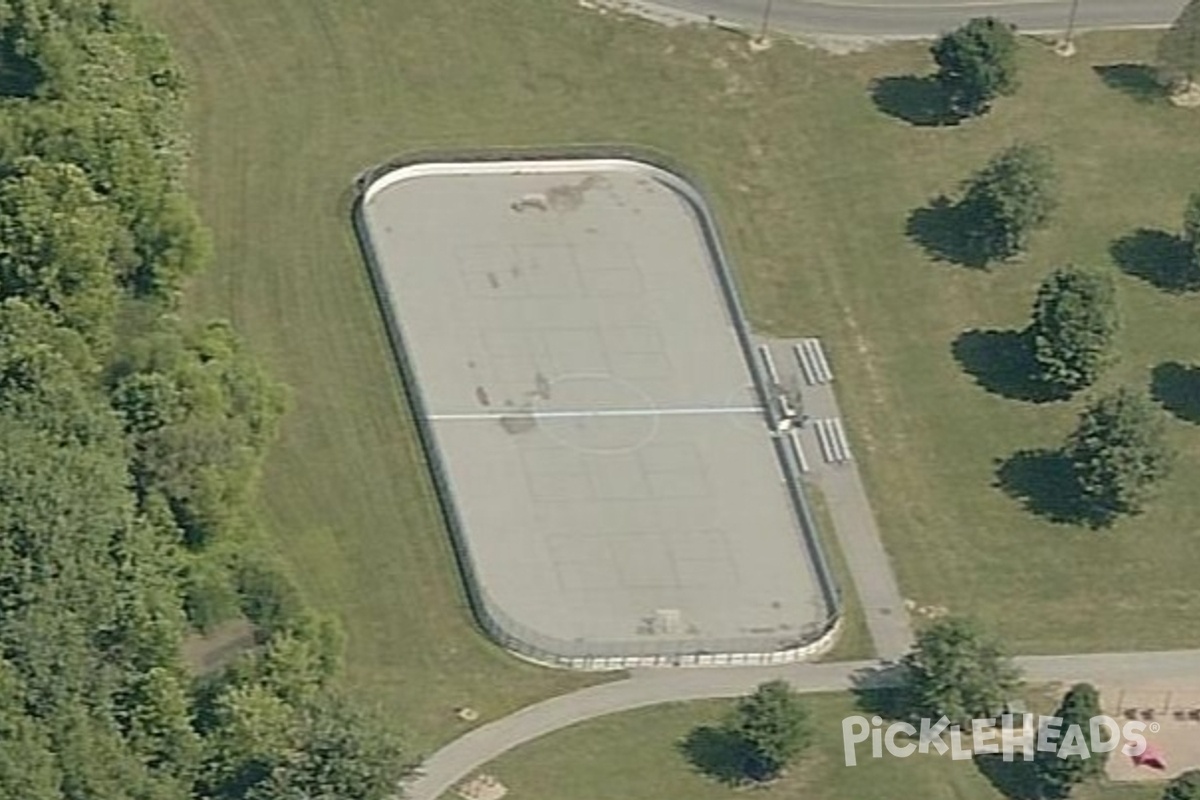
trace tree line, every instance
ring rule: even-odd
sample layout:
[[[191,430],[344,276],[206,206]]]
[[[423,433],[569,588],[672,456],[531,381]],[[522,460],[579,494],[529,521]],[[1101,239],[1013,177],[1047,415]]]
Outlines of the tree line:
[[[0,796],[38,800],[185,800],[263,800],[287,797],[376,800],[393,795],[406,763],[390,728],[333,688],[342,648],[337,625],[306,608],[284,574],[261,552],[251,503],[261,462],[284,407],[284,394],[225,323],[184,324],[175,313],[182,281],[210,258],[209,240],[183,187],[188,142],[181,118],[186,83],[162,36],[149,29],[126,0],[0,0],[0,709]],[[241,615],[256,625],[259,646],[216,675],[196,677],[182,663],[183,637]]]

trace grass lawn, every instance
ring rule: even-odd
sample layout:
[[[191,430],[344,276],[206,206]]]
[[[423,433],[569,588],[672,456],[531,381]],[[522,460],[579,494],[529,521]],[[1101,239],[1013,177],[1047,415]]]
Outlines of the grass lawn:
[[[747,796],[747,791],[730,788],[698,772],[684,757],[679,745],[695,727],[717,724],[730,706],[724,700],[666,705],[598,719],[559,732],[516,749],[484,768],[508,787],[510,800],[613,800],[727,800]],[[952,761],[949,754],[871,759],[869,744],[859,745],[857,766],[846,767],[841,736],[841,719],[856,712],[852,699],[845,695],[822,695],[805,698],[812,715],[815,736],[813,746],[779,783],[748,794],[766,800],[910,800],[1004,800],[1023,764],[980,767],[979,761]],[[1160,784],[1130,786],[1111,784],[1084,788],[1071,795],[1074,800],[1158,800],[1163,789]]]
[[[1051,524],[993,486],[997,461],[1021,449],[1055,444],[1069,429],[1077,404],[1035,406],[987,392],[955,362],[951,344],[966,328],[1003,329],[1022,324],[1037,281],[1051,267],[1073,260],[1113,270],[1108,243],[1140,226],[1175,229],[1186,193],[1200,187],[1200,115],[1138,101],[1103,84],[1091,65],[1138,60],[1153,52],[1153,34],[1084,36],[1079,57],[1063,61],[1033,42],[1024,47],[1022,92],[982,120],[951,129],[916,129],[875,109],[867,89],[873,77],[925,70],[922,47],[902,46],[851,57],[834,57],[783,44],[754,57],[731,35],[660,27],[582,10],[567,0],[338,0],[143,0],[172,39],[191,77],[196,195],[215,238],[216,260],[187,294],[188,313],[229,317],[292,390],[293,406],[266,470],[263,506],[272,538],[313,602],[342,616],[349,634],[348,683],[395,710],[422,750],[458,733],[453,707],[473,705],[485,719],[596,678],[523,666],[486,642],[472,626],[350,224],[351,181],[360,170],[400,153],[423,149],[602,142],[652,145],[685,164],[711,193],[755,324],[766,333],[823,335],[838,375],[839,396],[902,587],[916,601],[979,614],[1020,651],[1061,651],[1195,645],[1200,641],[1200,544],[1193,533],[1200,527],[1200,430],[1173,419],[1170,434],[1184,452],[1177,475],[1147,515],[1102,534]],[[1038,238],[1027,261],[990,274],[933,262],[904,236],[906,215],[1018,137],[1049,143],[1059,157],[1065,195],[1057,226]],[[1196,298],[1166,295],[1137,278],[1120,276],[1124,359],[1107,382],[1147,383],[1153,365],[1200,358]]]

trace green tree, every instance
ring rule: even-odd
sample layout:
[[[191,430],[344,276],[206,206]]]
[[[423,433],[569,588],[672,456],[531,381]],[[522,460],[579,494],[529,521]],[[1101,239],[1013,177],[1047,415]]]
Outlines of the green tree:
[[[1168,82],[1186,85],[1195,83],[1200,72],[1200,0],[1191,0],[1183,9],[1172,25],[1163,35],[1160,41],[1158,55],[1160,73]]]
[[[1149,496],[1154,485],[1170,473],[1172,458],[1166,442],[1163,421],[1157,408],[1142,394],[1124,388],[1096,400],[1082,413],[1077,427],[1069,439],[1066,450],[1073,466],[1088,513],[1094,524],[1108,525],[1117,515],[1138,513]]]
[[[194,554],[188,562],[185,581],[183,586],[185,611],[188,619],[195,628],[203,632],[209,632],[218,625],[238,616],[240,611],[239,598],[233,583],[233,575],[229,567],[208,553]]]
[[[305,707],[304,720],[298,742],[277,764],[269,779],[247,792],[246,800],[278,800],[282,798],[303,798],[307,800],[386,800],[395,796],[397,785],[410,769],[398,740],[381,720],[367,715],[335,695],[326,694]]]
[[[241,560],[235,567],[235,583],[240,600],[242,613],[259,627],[272,632],[290,629],[296,621],[305,616],[305,610],[296,587],[282,569],[278,562],[265,559],[248,557]]]
[[[178,662],[187,621],[182,605],[184,592],[181,586],[184,558],[178,543],[178,534],[168,510],[157,504],[152,504],[138,511],[133,524],[122,530],[112,543],[112,556],[118,578],[116,607],[114,611],[117,621],[110,635],[121,644],[122,655],[131,672],[139,676],[160,667],[174,669]]]
[[[79,168],[69,164],[46,163],[36,158],[21,158],[11,168],[11,172],[0,181],[0,296],[19,296],[57,313],[65,324],[83,333],[89,340],[97,341],[111,336],[111,320],[116,311],[117,289],[114,264],[125,258],[131,244],[112,211],[92,189],[86,175]]]
[[[280,388],[256,365],[227,324],[188,329],[169,315],[182,277],[205,261],[208,240],[183,189],[186,148],[181,114],[183,82],[163,38],[145,29],[127,0],[21,0],[0,5],[0,263],[0,796],[36,800],[87,798],[281,800],[285,798],[379,800],[392,795],[404,761],[375,722],[331,693],[342,644],[335,626],[311,612],[281,575],[247,571],[252,559],[244,539],[224,535],[221,548],[203,549],[214,537],[254,525],[250,499],[281,408]],[[253,611],[266,647],[198,686],[185,672],[180,656],[188,601],[194,610],[207,601],[210,615]],[[205,582],[203,565],[240,566]]]
[[[1169,783],[1163,795],[1163,800],[1200,800],[1200,770],[1190,770],[1179,775]]]
[[[229,686],[215,701],[213,715],[213,729],[207,739],[208,750],[202,783],[207,796],[232,800],[245,797],[254,787],[267,782],[282,757],[293,749],[302,723],[299,712],[268,688],[257,684]]]
[[[131,344],[123,364],[118,367],[111,391],[113,404],[124,418],[135,447],[134,473],[143,496],[161,495],[166,499],[186,542],[193,548],[203,548],[221,535],[243,527],[249,514],[248,493],[282,410],[282,390],[249,355],[228,324],[215,321],[195,331],[166,323],[152,334]]]
[[[340,664],[340,653],[343,643],[333,619],[313,619],[312,624],[294,631],[283,631],[273,636],[254,666],[263,684],[273,689],[278,695],[294,705],[303,706],[317,701]]]
[[[1048,798],[1066,798],[1080,783],[1096,779],[1103,773],[1109,752],[1097,752],[1097,746],[1106,743],[1107,739],[1098,740],[1092,737],[1091,720],[1102,715],[1098,692],[1092,684],[1081,683],[1075,685],[1068,691],[1054,716],[1063,719],[1060,727],[1065,737],[1074,725],[1082,734],[1088,755],[1080,753],[1067,753],[1061,758],[1056,752],[1040,751],[1036,752],[1035,769],[1042,796]],[[1105,735],[1103,731],[1096,731],[1101,736]]]
[[[96,443],[64,442],[21,419],[0,412],[0,618],[0,647],[25,682],[27,708],[39,716],[51,716],[77,702],[103,707],[119,685],[121,651],[107,652],[94,645],[93,638],[120,630],[118,614],[121,577],[111,559],[111,546],[135,523],[119,439]]]
[[[776,680],[760,684],[753,693],[739,701],[726,728],[745,748],[744,776],[757,781],[769,780],[777,776],[812,740],[808,713],[799,696],[785,681]]]
[[[168,766],[173,773],[194,777],[194,772],[199,768],[201,740],[192,726],[191,699],[181,676],[162,666],[152,668],[144,674],[137,676],[125,704],[124,714],[127,718],[127,736],[133,749],[142,755],[153,766]]]
[[[59,789],[61,778],[51,746],[50,737],[40,721],[28,715],[24,705],[25,688],[19,677],[6,661],[0,660],[0,797],[28,800],[61,800]]]
[[[991,717],[1003,707],[1020,684],[1019,674],[1007,655],[969,619],[952,616],[937,620],[919,635],[914,649],[904,658],[903,663],[907,670],[907,695],[917,716],[946,717],[953,723],[968,725],[975,718]]]
[[[959,207],[967,227],[965,236],[984,261],[1002,261],[1016,256],[1027,248],[1032,233],[1046,226],[1057,206],[1056,177],[1050,153],[1046,148],[1028,144],[1017,144],[1000,153],[967,183]]]
[[[185,783],[145,765],[137,754],[128,748],[125,741],[112,725],[112,721],[99,712],[86,713],[78,706],[56,716],[55,749],[59,756],[64,798],[137,798],[141,800],[183,800],[189,796]]]
[[[215,698],[212,716],[215,723],[201,784],[207,796],[219,800],[277,800],[281,798],[303,798],[307,800],[384,800],[394,796],[397,784],[410,768],[397,738],[382,718],[366,713],[335,692],[310,690],[296,692],[284,686],[290,698],[278,694],[280,672],[265,660],[252,660],[226,678],[232,682]],[[288,658],[294,660],[299,651],[287,644]]]
[[[973,116],[986,112],[996,97],[1013,93],[1017,89],[1016,62],[1017,44],[1013,27],[992,17],[984,17],[971,20],[956,30],[944,35],[932,45],[931,53],[938,66],[937,78],[947,96],[951,110],[962,116]]]
[[[1092,271],[1069,268],[1056,270],[1043,281],[1037,294],[1029,333],[1042,380],[1066,392],[1072,392],[1094,383],[1102,371],[1113,360],[1113,344],[1119,325],[1115,286],[1109,275]]]
[[[182,82],[161,37],[148,32],[111,3],[100,4],[105,9],[80,13],[79,8],[40,8],[41,3],[23,2],[6,24],[4,33],[29,62],[25,71],[36,76],[39,102],[8,122],[11,140],[19,143],[19,154],[36,155],[46,161],[70,163],[86,172],[96,193],[104,196],[130,237],[130,257],[122,259],[114,277],[136,294],[173,300],[183,276],[206,263],[210,245],[193,207],[180,187],[186,147],[181,121]],[[73,24],[47,26],[43,22],[61,15],[71,18]]]
[[[16,298],[0,301],[0,408],[15,417],[36,423],[42,430],[59,436],[62,440],[89,441],[111,437],[113,417],[106,410],[96,406],[97,397],[89,391],[88,382],[96,366],[90,350],[78,333],[59,326],[52,312]]]

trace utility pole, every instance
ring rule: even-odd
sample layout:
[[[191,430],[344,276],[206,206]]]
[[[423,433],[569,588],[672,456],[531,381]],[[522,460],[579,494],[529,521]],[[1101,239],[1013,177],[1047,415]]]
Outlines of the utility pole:
[[[1077,13],[1080,0],[1072,0],[1066,30],[1063,39],[1055,50],[1062,56],[1069,57],[1075,53],[1075,48],[1073,40],[1074,31]]]
[[[765,42],[769,26],[770,17],[773,5],[773,0],[766,0],[762,22],[758,40],[760,43]]]

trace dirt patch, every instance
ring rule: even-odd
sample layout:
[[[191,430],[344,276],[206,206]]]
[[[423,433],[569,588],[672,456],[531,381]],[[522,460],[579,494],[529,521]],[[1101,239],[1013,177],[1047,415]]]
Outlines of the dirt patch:
[[[480,774],[471,780],[459,786],[455,792],[464,800],[501,800],[508,792],[508,788],[492,775],[486,774]]]
[[[531,412],[522,412],[501,416],[499,419],[499,424],[504,431],[512,435],[517,435],[531,432],[538,428],[538,424],[536,419]]]
[[[848,326],[854,346],[866,371],[870,396],[874,405],[883,408],[889,406],[883,388],[886,384],[877,364],[873,353],[864,334],[858,325],[849,306],[844,303],[839,303],[842,310],[842,316]],[[864,419],[859,426],[859,432],[869,452],[877,449],[877,441],[869,424]]]
[[[186,637],[182,645],[182,657],[189,671],[196,675],[207,675],[222,669],[243,653],[253,649],[257,643],[257,630],[252,623],[244,619],[237,619],[222,624],[206,634],[194,634]]]
[[[1165,758],[1166,764],[1163,770],[1137,765],[1132,758],[1118,751],[1111,753],[1105,770],[1110,780],[1120,782],[1165,780],[1200,766],[1200,681],[1155,681],[1151,680],[1125,685],[1100,687],[1103,711],[1122,725],[1131,720],[1140,720],[1148,727],[1142,734]]]
[[[576,210],[582,206],[587,192],[603,183],[603,179],[597,176],[590,176],[574,184],[565,184],[552,187],[544,194],[551,209],[560,212],[567,212]]]
[[[1200,108],[1200,84],[1192,83],[1180,91],[1171,94],[1169,98],[1171,103],[1177,107],[1192,108]]]

